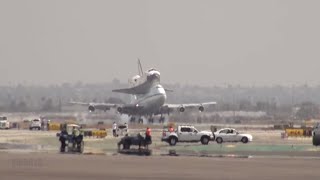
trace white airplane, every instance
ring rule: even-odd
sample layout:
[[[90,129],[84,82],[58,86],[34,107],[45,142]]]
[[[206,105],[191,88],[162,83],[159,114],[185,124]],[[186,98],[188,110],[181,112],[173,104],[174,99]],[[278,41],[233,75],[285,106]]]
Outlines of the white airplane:
[[[92,103],[70,102],[73,104],[87,105],[90,112],[94,112],[96,110],[102,110],[106,111],[115,108],[120,114],[126,114],[130,116],[130,122],[135,122],[137,117],[139,123],[143,123],[143,117],[148,117],[148,122],[153,124],[154,120],[153,117],[160,114],[159,124],[165,121],[163,114],[168,114],[176,110],[179,112],[183,112],[187,109],[197,109],[202,113],[206,107],[217,104],[214,102],[199,103],[185,104],[164,104],[167,98],[166,91],[170,91],[163,88],[163,87],[160,83],[160,72],[153,68],[152,68],[145,72],[144,73],[139,59],[138,61],[138,67],[139,75],[133,76],[129,81],[130,87],[125,89],[117,89],[112,91],[114,92],[130,94],[132,97],[131,103],[127,104],[120,104],[98,103]]]

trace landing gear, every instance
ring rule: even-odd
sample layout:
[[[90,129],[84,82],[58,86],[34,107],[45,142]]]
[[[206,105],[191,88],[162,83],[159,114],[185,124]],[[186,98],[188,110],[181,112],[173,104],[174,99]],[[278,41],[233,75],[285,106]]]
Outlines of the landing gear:
[[[136,121],[135,117],[132,116],[130,119],[130,123],[135,123],[135,119]],[[140,120],[140,119],[139,118],[139,120]]]
[[[160,125],[161,124],[164,123],[165,119],[162,115],[159,120]]]
[[[139,124],[143,124],[143,119],[141,118],[139,118],[138,122]]]
[[[154,119],[153,118],[149,118],[148,121],[148,122],[152,124],[153,122],[154,124]]]

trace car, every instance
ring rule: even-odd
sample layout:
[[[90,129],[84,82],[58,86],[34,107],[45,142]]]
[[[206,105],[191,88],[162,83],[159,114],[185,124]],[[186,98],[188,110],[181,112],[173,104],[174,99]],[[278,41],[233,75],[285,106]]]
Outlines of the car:
[[[194,126],[188,125],[179,125],[176,130],[172,132],[165,130],[163,131],[161,140],[168,143],[172,146],[175,146],[177,142],[200,142],[204,145],[207,145],[209,142],[210,141],[214,140],[214,136],[212,132],[210,131],[198,131]]]
[[[230,128],[224,128],[219,130],[214,133],[215,135],[215,139],[218,144],[220,144],[224,142],[238,142],[247,143],[252,141],[253,140],[253,136],[250,134],[242,134],[235,130],[236,129]]]

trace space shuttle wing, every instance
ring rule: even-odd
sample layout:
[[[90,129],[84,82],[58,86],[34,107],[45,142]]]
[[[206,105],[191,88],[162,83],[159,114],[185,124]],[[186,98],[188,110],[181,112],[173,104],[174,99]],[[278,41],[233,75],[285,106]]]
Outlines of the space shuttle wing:
[[[180,112],[184,112],[186,110],[197,109],[201,112],[202,112],[207,108],[213,106],[214,106],[218,103],[214,102],[207,102],[203,103],[195,103],[179,104],[165,104],[162,108],[163,111],[166,111],[166,113],[170,112],[174,112],[176,110]]]
[[[138,92],[140,91],[135,90],[137,89],[135,88],[128,88],[124,89],[116,89],[111,91],[114,92],[129,94],[143,94]]]
[[[129,94],[135,94],[133,95],[140,94],[144,94],[148,92],[149,90],[149,88],[147,83],[144,83],[144,84],[137,86],[131,88],[119,89],[112,90],[112,92],[115,92]]]

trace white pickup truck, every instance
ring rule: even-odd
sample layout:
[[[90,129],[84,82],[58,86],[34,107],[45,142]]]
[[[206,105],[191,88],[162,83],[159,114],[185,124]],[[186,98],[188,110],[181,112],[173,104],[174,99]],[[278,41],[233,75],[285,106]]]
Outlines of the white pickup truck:
[[[184,126],[180,125],[182,126],[178,126],[176,130],[172,132],[170,132],[166,130],[163,131],[162,139],[161,140],[166,142],[170,144],[172,146],[176,145],[177,142],[200,142],[204,145],[206,145],[208,144],[210,140],[214,140],[214,136],[212,132],[210,131],[200,131],[200,132],[193,126],[186,125]]]

